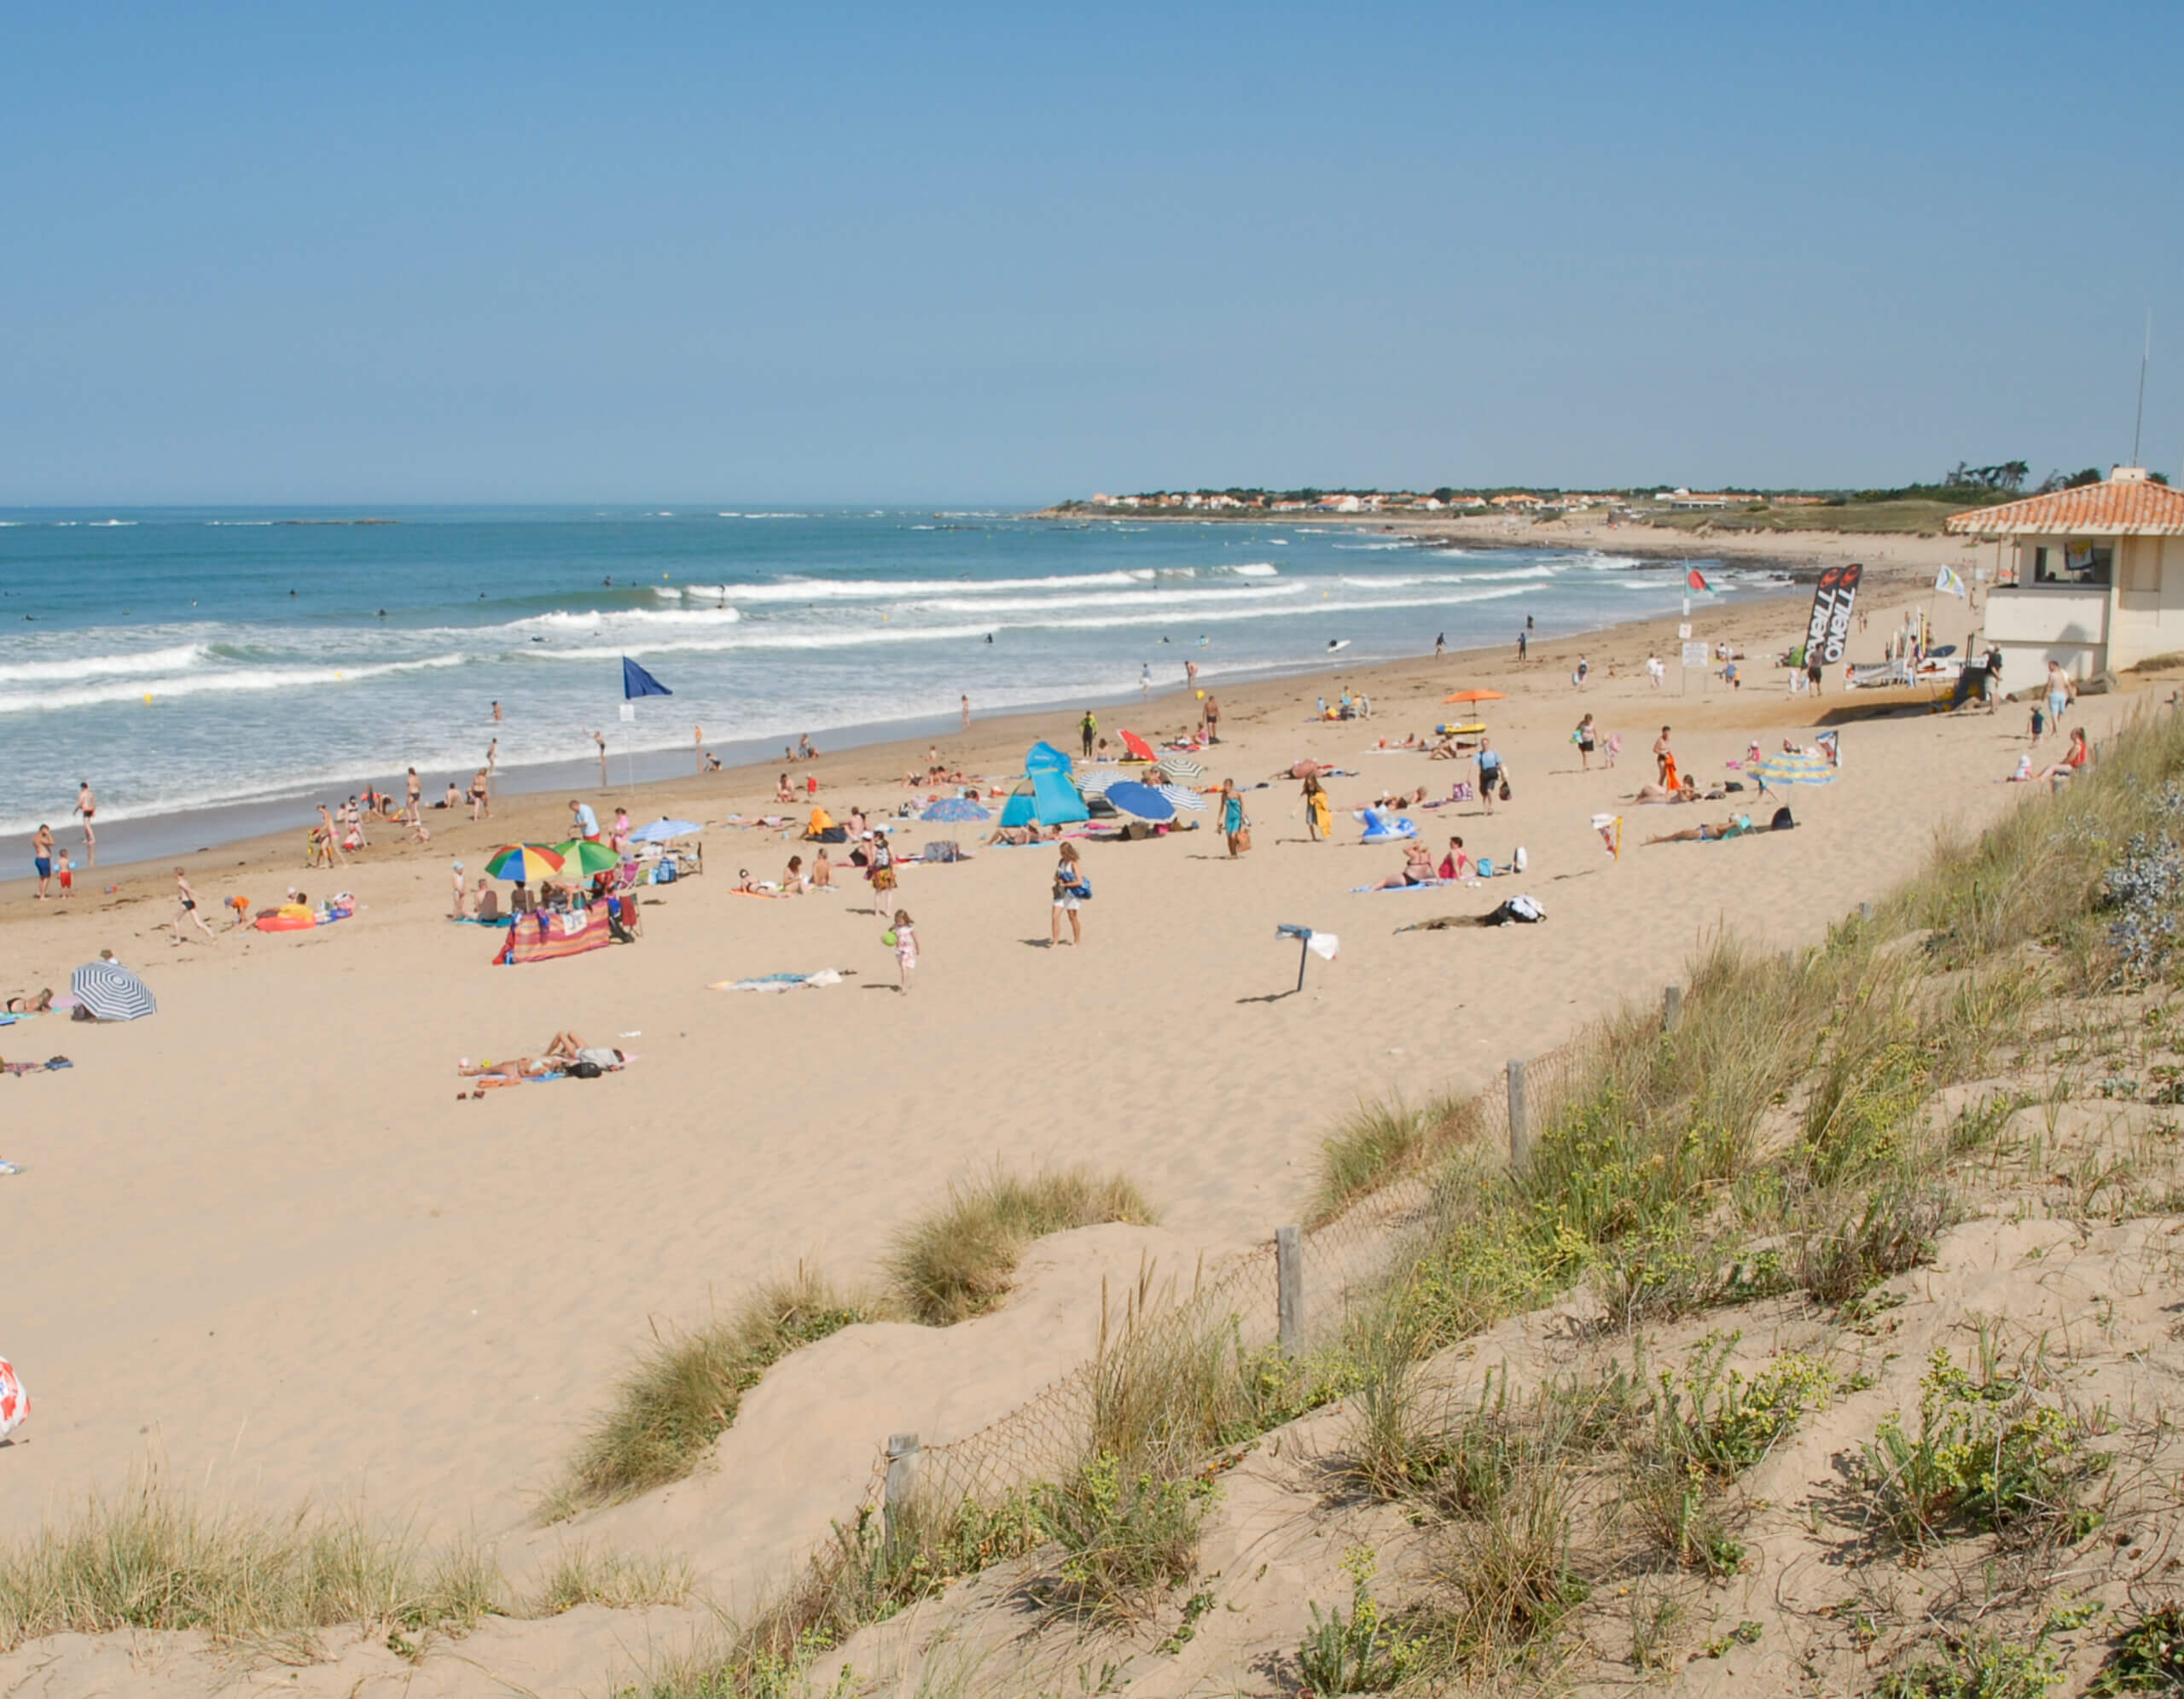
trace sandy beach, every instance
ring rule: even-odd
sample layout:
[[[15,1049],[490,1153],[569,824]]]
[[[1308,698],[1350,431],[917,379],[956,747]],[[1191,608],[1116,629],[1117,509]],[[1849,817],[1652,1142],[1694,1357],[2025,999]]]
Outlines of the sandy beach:
[[[431,847],[378,842],[350,870],[306,871],[293,835],[189,858],[202,899],[353,891],[357,917],[311,932],[172,943],[171,871],[79,872],[73,903],[34,904],[24,881],[0,887],[4,991],[66,986],[69,969],[109,947],[157,992],[156,1018],[114,1027],[46,1018],[0,1031],[8,1061],[67,1053],[75,1067],[2,1082],[12,1289],[1,1347],[30,1384],[36,1411],[0,1470],[0,1529],[20,1535],[153,1463],[213,1498],[278,1510],[311,1500],[363,1505],[373,1518],[505,1539],[512,1564],[542,1541],[530,1515],[648,1330],[696,1320],[754,1280],[808,1260],[849,1279],[868,1274],[891,1231],[979,1167],[1088,1162],[1129,1174],[1162,1213],[1159,1228],[1091,1228],[1043,1244],[1008,1305],[956,1329],[852,1328],[770,1376],[697,1478],[585,1523],[624,1547],[677,1550],[716,1597],[745,1597],[853,1506],[886,1432],[949,1438],[992,1419],[1087,1352],[1108,1278],[1253,1243],[1300,1213],[1318,1141],[1361,1101],[1472,1089],[1627,999],[1655,997],[1714,928],[1800,944],[1905,873],[1941,832],[1978,828],[2029,789],[2002,783],[2028,741],[2023,711],[1944,717],[1864,695],[1792,695],[1771,655],[1798,639],[1805,594],[1695,614],[1699,635],[1743,649],[1745,685],[1645,677],[1647,655],[1675,655],[1673,621],[1513,649],[1224,689],[1221,737],[1205,779],[1253,786],[1302,757],[1339,766],[1334,841],[1307,842],[1294,782],[1246,791],[1256,847],[1231,862],[1213,829],[1084,848],[1095,889],[1082,949],[1047,947],[1051,848],[991,848],[956,866],[908,867],[893,902],[914,914],[924,956],[903,998],[865,886],[775,901],[738,893],[738,870],[772,879],[803,846],[779,829],[709,829],[706,876],[659,890],[639,945],[513,970],[489,964],[499,934],[446,923],[450,858],[566,834],[564,798],[521,798],[482,823],[434,824]],[[1458,687],[1503,690],[1486,717],[1514,792],[1490,817],[1475,801],[1412,812],[1438,858],[1453,834],[1499,863],[1524,847],[1525,875],[1418,893],[1355,894],[1401,866],[1401,847],[1360,847],[1349,812],[1385,788],[1444,797],[1466,765],[1378,747],[1431,729]],[[1747,751],[1837,724],[1844,762],[1837,783],[1791,794],[1798,830],[1723,844],[1643,845],[1647,837],[1767,803],[1632,806],[1664,722],[1686,772],[1721,780]],[[638,1055],[620,1074],[464,1096],[456,1059],[531,1053],[561,1028]],[[829,808],[892,811],[923,744],[831,753],[804,767]],[[653,785],[626,799],[636,818],[772,812],[773,768]],[[1075,750],[1073,712],[977,721],[942,757],[1007,783],[1037,736]],[[1871,585],[1869,652],[1958,543],[1867,538],[1855,557],[1905,569]],[[543,1691],[595,1684],[636,1631],[622,1624],[536,1677]],[[1521,891],[1547,911],[1540,927],[1403,932],[1429,916],[1481,914]],[[711,992],[710,981],[824,968],[852,975],[839,986],[770,998]],[[1341,951],[1292,996],[1298,956],[1278,922],[1339,934]],[[1194,717],[1174,693],[1099,718],[1157,737]],[[1582,771],[1570,733],[1585,711],[1623,740],[1620,763]],[[1311,704],[1345,686],[1370,695],[1370,722],[1316,722]],[[2132,708],[2129,691],[2081,705],[2095,739]],[[1590,822],[1622,813],[1625,848],[1612,859]],[[1958,642],[1972,617],[1943,597],[1937,635]],[[909,841],[984,831],[912,825]],[[603,818],[624,794],[586,789]]]

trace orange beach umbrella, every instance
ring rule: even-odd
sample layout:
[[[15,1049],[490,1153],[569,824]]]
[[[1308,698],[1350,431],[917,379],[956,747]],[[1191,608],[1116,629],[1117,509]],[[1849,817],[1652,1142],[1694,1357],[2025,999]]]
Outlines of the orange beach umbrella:
[[[1443,698],[1443,704],[1472,703],[1505,699],[1504,693],[1495,690],[1473,689],[1455,692]]]

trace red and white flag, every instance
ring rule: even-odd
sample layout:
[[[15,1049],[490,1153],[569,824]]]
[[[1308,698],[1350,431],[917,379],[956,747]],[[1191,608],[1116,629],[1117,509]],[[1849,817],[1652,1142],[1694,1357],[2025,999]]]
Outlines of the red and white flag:
[[[1693,591],[1705,593],[1711,593],[1711,587],[1699,570],[1693,568],[1688,571],[1687,579],[1687,588]]]

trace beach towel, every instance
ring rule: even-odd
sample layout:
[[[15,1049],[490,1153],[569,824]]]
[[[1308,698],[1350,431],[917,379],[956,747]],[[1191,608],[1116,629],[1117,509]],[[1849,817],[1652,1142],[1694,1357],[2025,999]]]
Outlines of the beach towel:
[[[847,970],[825,969],[809,974],[780,973],[730,981],[712,982],[706,988],[713,990],[777,993],[798,988],[819,988],[841,983]]]
[[[573,929],[535,924],[514,926],[491,960],[497,964],[521,964],[553,960],[607,947],[612,943],[609,915],[603,906],[585,911],[583,915],[562,917],[579,922]]]
[[[1351,894],[1394,894],[1434,889],[1459,882],[1436,878],[1413,884],[1397,887],[1371,886],[1351,887]]]

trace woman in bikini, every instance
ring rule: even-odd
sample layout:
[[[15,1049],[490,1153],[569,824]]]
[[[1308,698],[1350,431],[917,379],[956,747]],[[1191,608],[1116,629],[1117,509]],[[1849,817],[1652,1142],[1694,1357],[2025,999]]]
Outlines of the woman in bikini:
[[[1401,870],[1386,877],[1371,888],[1376,890],[1400,889],[1434,882],[1438,875],[1429,851],[1423,843],[1414,841],[1407,849],[1404,864]]]

